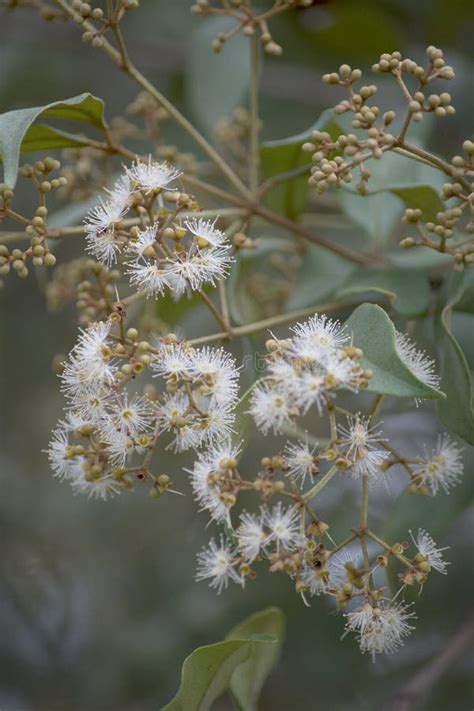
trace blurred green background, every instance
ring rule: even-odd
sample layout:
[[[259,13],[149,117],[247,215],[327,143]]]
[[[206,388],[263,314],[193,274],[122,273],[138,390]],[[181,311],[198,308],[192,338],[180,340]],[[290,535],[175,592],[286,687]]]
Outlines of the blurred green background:
[[[152,500],[143,489],[103,504],[72,496],[70,488],[52,479],[43,450],[63,405],[51,364],[56,353],[65,353],[74,345],[76,328],[72,306],[53,314],[46,312],[43,281],[32,272],[26,282],[8,277],[0,293],[1,478],[0,521],[0,708],[5,711],[146,711],[160,708],[177,689],[182,660],[196,646],[218,640],[243,617],[267,605],[280,605],[287,616],[288,628],[283,659],[262,694],[262,711],[298,709],[370,710],[389,709],[393,693],[440,651],[469,617],[473,590],[469,503],[472,490],[472,451],[467,453],[466,481],[448,497],[397,501],[398,485],[376,494],[373,516],[379,527],[395,528],[394,517],[402,520],[401,531],[426,525],[444,547],[449,545],[450,575],[434,577],[422,594],[416,631],[400,654],[376,662],[360,655],[353,639],[339,640],[344,625],[323,599],[313,599],[310,610],[304,606],[287,579],[261,573],[246,590],[232,589],[218,598],[205,584],[194,583],[195,554],[215,530],[206,527],[206,515],[198,513],[191,495]],[[472,49],[474,6],[470,0],[379,0],[360,2],[327,1],[306,10],[286,14],[272,25],[275,39],[284,46],[283,58],[266,60],[261,79],[263,139],[275,139],[307,129],[321,111],[338,101],[335,92],[321,83],[320,75],[346,62],[367,70],[381,52],[398,50],[420,60],[427,44],[442,46],[457,75],[450,88],[457,115],[432,127],[428,142],[433,149],[449,156],[472,131],[474,108]],[[241,100],[238,76],[243,48],[239,39],[227,46],[216,61],[209,47],[213,32],[207,22],[191,16],[187,0],[142,0],[140,10],[128,17],[124,29],[130,52],[138,67],[207,132]],[[103,55],[83,45],[75,27],[45,24],[34,11],[0,14],[0,111],[36,105],[90,91],[105,100],[108,117],[120,113],[136,94],[135,87],[112,67]],[[464,653],[416,708],[430,710],[474,708],[469,657]],[[433,441],[434,410],[401,402],[390,406],[384,418],[386,428],[396,440],[418,448]],[[355,502],[356,491],[350,485],[328,492],[324,517],[340,531]],[[173,460],[165,453],[159,467],[179,483],[190,457]],[[181,325],[187,336],[215,326],[200,310]],[[381,97],[392,109],[401,104],[396,87],[382,82]],[[265,452],[263,441],[254,435],[244,461],[249,465]],[[81,253],[81,243],[60,245],[59,262]],[[472,354],[472,317],[463,317],[462,335]],[[170,127],[167,140],[189,147],[189,143]],[[239,358],[260,345],[254,342],[235,347]],[[224,699],[218,708],[231,708]],[[246,383],[253,374],[243,371]]]

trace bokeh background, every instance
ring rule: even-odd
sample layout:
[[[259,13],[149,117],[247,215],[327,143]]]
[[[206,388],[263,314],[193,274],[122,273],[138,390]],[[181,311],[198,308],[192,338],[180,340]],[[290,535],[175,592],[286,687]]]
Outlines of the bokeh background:
[[[211,533],[183,481],[186,496],[152,500],[144,489],[104,503],[72,496],[70,489],[52,478],[43,451],[63,405],[52,363],[54,356],[72,348],[76,332],[73,306],[52,314],[45,311],[45,281],[32,272],[26,282],[12,277],[6,280],[0,293],[0,380],[1,436],[0,459],[0,708],[5,711],[142,711],[161,708],[177,688],[182,660],[196,646],[219,640],[241,618],[268,605],[280,605],[288,620],[283,659],[262,694],[262,711],[297,709],[374,710],[388,708],[395,692],[445,647],[457,630],[468,622],[473,592],[469,502],[472,496],[472,452],[466,451],[466,480],[453,494],[435,500],[396,498],[400,488],[395,478],[389,491],[378,491],[373,516],[379,526],[394,531],[426,525],[449,550],[450,575],[434,577],[422,594],[416,631],[400,654],[373,663],[359,654],[354,640],[340,641],[343,625],[324,600],[316,598],[307,610],[287,579],[261,574],[244,592],[235,588],[218,597],[206,585],[193,582],[195,555]],[[472,131],[474,100],[472,72],[473,3],[469,0],[366,0],[362,2],[330,0],[284,16],[273,24],[275,39],[284,46],[283,58],[267,60],[261,78],[263,139],[275,139],[307,129],[323,109],[336,103],[334,92],[320,82],[320,75],[346,62],[367,70],[381,52],[397,49],[419,60],[427,44],[442,46],[457,75],[450,88],[457,111],[456,117],[432,126],[427,141],[432,148],[449,156]],[[216,60],[208,49],[213,32],[206,22],[190,15],[188,0],[142,0],[141,8],[126,20],[125,37],[137,66],[207,132],[240,100],[237,76],[243,49],[239,39]],[[0,111],[36,105],[90,91],[105,100],[108,117],[120,113],[136,94],[135,87],[117,72],[103,55],[83,45],[75,27],[45,24],[33,10],[0,14]],[[415,707],[432,711],[449,708],[464,711],[473,708],[470,657],[464,653]],[[405,403],[390,404],[384,418],[387,430],[408,449],[431,443],[436,425],[434,409]],[[342,529],[356,501],[354,488],[342,484],[330,490],[323,502],[335,534]],[[189,460],[164,453],[157,467],[180,483]],[[199,308],[180,325],[189,336],[215,327]],[[473,363],[472,316],[455,324]],[[243,466],[265,453],[265,442],[253,435]],[[58,248],[60,262],[81,253],[81,239]],[[382,84],[382,98],[394,109],[401,100],[394,86]],[[209,82],[206,62],[219,62],[221,80]],[[167,139],[186,148],[187,141],[169,126]],[[236,349],[239,358],[260,346],[256,340]],[[217,707],[231,708],[225,699]],[[253,372],[243,371],[248,382]]]

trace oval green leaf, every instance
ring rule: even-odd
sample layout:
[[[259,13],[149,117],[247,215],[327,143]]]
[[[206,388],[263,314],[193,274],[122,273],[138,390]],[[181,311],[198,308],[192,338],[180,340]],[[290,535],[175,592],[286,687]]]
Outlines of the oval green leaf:
[[[389,270],[381,270],[361,269],[351,275],[337,295],[342,297],[354,294],[361,294],[369,292],[376,292],[386,296],[395,310],[402,315],[408,317],[414,317],[422,315],[427,311],[429,305],[430,291],[428,280],[428,272],[419,271],[416,278],[413,278],[413,271],[393,268]]]
[[[285,621],[282,611],[274,606],[251,616],[235,627],[227,636],[227,640],[250,640],[251,650],[249,657],[235,670],[231,680],[230,686],[234,699],[242,711],[256,711],[258,698],[267,677],[276,664],[280,655],[285,631]],[[271,640],[271,644],[260,644],[266,640]]]
[[[261,145],[260,152],[262,178],[267,179],[293,171],[308,169],[307,174],[299,175],[277,183],[274,187],[270,189],[265,199],[265,204],[272,209],[292,219],[296,219],[306,206],[309,188],[308,184],[309,170],[312,161],[310,155],[302,151],[302,145],[311,138],[311,134],[315,130],[327,131],[334,140],[341,134],[342,130],[336,120],[332,110],[325,110],[311,127],[302,133],[281,139],[265,142]]]
[[[248,658],[251,653],[251,643],[243,640],[221,642],[196,649],[185,659],[182,670],[180,687],[174,699],[161,710],[164,711],[207,711],[211,708],[211,704],[228,689],[232,675],[237,667]]]
[[[277,608],[269,608],[251,616],[232,629],[225,641],[201,647],[195,650],[185,659],[182,670],[180,687],[174,699],[164,707],[162,711],[208,711],[213,703],[221,694],[230,689],[242,711],[255,711],[257,698],[266,678],[278,659],[284,635],[284,622],[283,613]]]
[[[42,106],[9,111],[0,115],[0,157],[3,163],[4,182],[13,188],[16,183],[20,152],[24,150],[35,151],[53,147],[57,148],[78,145],[79,137],[67,134],[48,126],[39,130],[32,125],[40,117],[71,120],[85,122],[99,129],[104,130],[106,126],[104,115],[104,105],[102,101],[88,92],[83,94]]]
[[[474,413],[473,390],[471,372],[465,356],[451,328],[451,320],[452,312],[458,303],[462,303],[468,284],[468,278],[462,273],[454,276],[450,290],[450,296],[441,313],[440,322],[442,337],[440,350],[441,354],[441,385],[447,396],[446,400],[438,404],[438,413],[441,421],[449,429],[470,444],[474,446]]]
[[[364,353],[362,361],[363,367],[369,369],[373,372],[373,376],[369,382],[368,390],[372,392],[400,397],[410,397],[426,399],[440,399],[445,397],[444,393],[425,384],[416,377],[398,356],[395,344],[395,326],[382,308],[373,304],[363,304],[356,309],[346,322],[347,328],[352,337],[354,345],[362,349]]]

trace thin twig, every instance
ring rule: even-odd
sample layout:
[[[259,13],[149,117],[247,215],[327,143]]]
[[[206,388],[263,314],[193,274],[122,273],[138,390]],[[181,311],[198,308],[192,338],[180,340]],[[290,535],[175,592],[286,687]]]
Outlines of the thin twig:
[[[252,194],[256,195],[258,190],[259,180],[259,143],[258,139],[259,133],[258,89],[258,45],[259,43],[256,31],[249,39],[250,57],[250,89],[249,94],[250,116],[250,148],[249,171],[249,187]]]
[[[410,711],[414,709],[421,697],[425,694],[435,685],[454,662],[461,656],[474,640],[474,614],[469,620],[464,621],[457,632],[444,647],[442,652],[437,656],[424,668],[417,672],[409,682],[398,691],[393,699],[385,707],[386,711]]]
[[[320,304],[311,306],[304,309],[293,311],[241,326],[233,327],[232,332],[232,337],[238,337],[248,335],[262,331],[312,315],[316,312],[322,312],[326,313],[344,308],[348,308],[355,305],[350,303],[338,302],[330,302],[325,304]],[[228,338],[229,335],[227,331],[216,333],[189,340],[190,345],[196,345]]]
[[[137,83],[159,103],[180,126],[196,143],[227,178],[237,191],[245,197],[249,197],[248,189],[215,149],[177,108],[155,87],[145,77],[133,64],[128,57],[125,63],[121,52],[114,48],[108,40],[103,37],[102,49],[122,70],[126,74]],[[53,0],[63,10],[65,14],[73,20],[77,19],[77,14],[67,0]],[[80,25],[88,31],[97,33],[96,27],[87,20]]]

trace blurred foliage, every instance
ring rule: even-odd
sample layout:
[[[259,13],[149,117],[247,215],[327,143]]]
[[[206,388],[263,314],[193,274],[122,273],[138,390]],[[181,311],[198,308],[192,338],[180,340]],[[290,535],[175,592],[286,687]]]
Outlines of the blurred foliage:
[[[474,461],[467,447],[465,481],[449,496],[420,500],[403,496],[395,481],[390,492],[376,492],[373,516],[386,524],[387,537],[405,535],[417,509],[416,524],[427,528],[450,547],[450,574],[432,583],[424,594],[415,636],[401,653],[373,665],[351,642],[341,643],[342,624],[318,598],[308,611],[288,584],[263,573],[244,594],[236,589],[221,597],[192,581],[195,553],[207,537],[204,515],[198,514],[190,496],[168,498],[166,507],[140,494],[104,504],[71,497],[70,491],[51,478],[44,450],[59,409],[58,381],[50,366],[54,354],[68,351],[76,337],[72,310],[52,315],[45,312],[44,286],[31,277],[28,286],[13,279],[0,294],[1,427],[0,472],[3,479],[0,519],[3,547],[0,565],[0,622],[3,631],[0,652],[0,707],[13,711],[143,711],[162,708],[178,687],[180,662],[192,649],[220,638],[244,615],[271,604],[286,611],[288,630],[282,661],[262,691],[260,709],[282,711],[292,708],[379,711],[413,674],[444,649],[456,630],[466,622],[474,590],[468,569]],[[456,65],[457,76],[452,89],[458,112],[448,125],[439,125],[423,140],[440,155],[456,149],[472,128],[474,105],[470,51],[474,29],[474,8],[471,0],[382,0],[329,0],[275,20],[274,35],[284,47],[283,58],[268,61],[262,76],[262,156],[269,175],[298,167],[301,156],[284,136],[298,136],[336,99],[320,82],[320,74],[347,60],[368,69],[380,52],[398,49],[421,55],[426,44],[439,44]],[[372,289],[387,296],[396,328],[428,309],[438,286],[419,280],[413,294],[409,270],[427,270],[443,261],[421,249],[416,255],[396,252],[397,222],[403,208],[421,200],[426,211],[437,210],[431,177],[401,175],[391,166],[380,194],[369,196],[370,204],[346,190],[337,200],[345,215],[324,231],[332,239],[392,250],[391,262],[399,268],[384,278],[376,272],[360,275],[345,260],[312,247],[291,265],[294,290],[277,294],[285,308],[299,308],[350,290],[356,300]],[[236,43],[215,59],[208,44],[208,28],[190,15],[188,1],[143,0],[140,10],[127,20],[126,39],[139,67],[207,131],[241,101],[246,89],[245,68]],[[105,100],[108,118],[122,111],[135,91],[102,57],[82,46],[73,27],[53,28],[25,10],[0,16],[0,111],[49,103],[90,91]],[[471,401],[470,372],[474,368],[472,282],[441,284],[446,294],[438,325],[443,367],[442,391],[455,390],[457,398],[439,401],[440,417],[472,442],[473,420],[460,417]],[[266,316],[265,304],[252,289],[253,275],[265,263],[269,283],[277,284],[282,262],[268,264],[264,251],[278,243],[285,267],[290,263],[278,230],[258,237],[258,248],[239,263],[231,289],[233,314],[238,324]],[[460,659],[417,706],[428,711],[471,708],[470,662],[467,656]],[[431,443],[435,424],[431,408],[407,412],[401,400],[389,406],[383,419],[399,439],[417,447]],[[159,306],[192,337],[209,327],[208,317],[196,302]],[[351,483],[321,500],[337,534],[356,491]],[[267,193],[287,216],[298,215],[303,178]],[[262,350],[263,335],[234,346],[240,359],[250,355],[241,378],[248,383],[254,376],[254,353]],[[160,467],[180,486],[186,461],[164,453]],[[262,444],[251,431],[244,464],[262,455]],[[58,251],[64,261],[80,253],[82,245],[63,242]],[[188,145],[173,126],[168,127],[167,141]],[[399,102],[391,86],[382,84],[381,93]],[[416,323],[417,340],[424,341],[423,325]],[[223,700],[214,708],[229,709]]]

